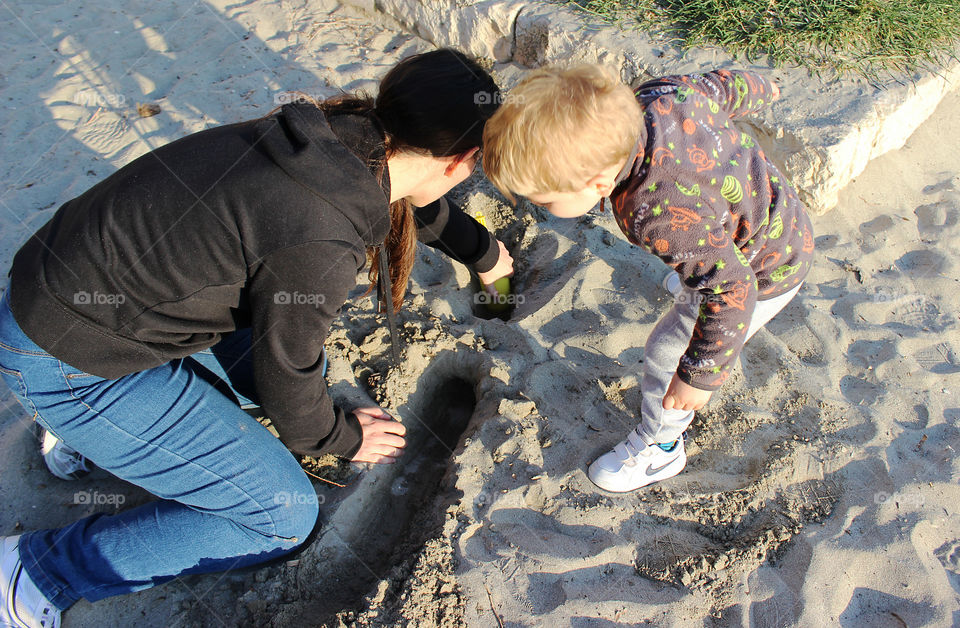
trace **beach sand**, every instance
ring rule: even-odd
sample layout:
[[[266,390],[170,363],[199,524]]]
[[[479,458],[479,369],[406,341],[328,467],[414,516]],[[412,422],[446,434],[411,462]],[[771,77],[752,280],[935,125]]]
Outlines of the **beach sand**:
[[[876,159],[842,194],[838,208],[814,219],[817,248],[814,267],[798,297],[745,347],[737,370],[687,432],[688,467],[676,477],[635,493],[618,496],[597,490],[585,476],[585,466],[635,426],[644,341],[671,298],[659,285],[667,267],[625,240],[608,211],[573,220],[556,219],[526,203],[511,207],[478,175],[454,191],[469,212],[482,213],[516,258],[516,304],[506,320],[483,317],[468,270],[421,246],[401,324],[405,348],[401,367],[388,370],[390,337],[361,281],[328,337],[331,393],[347,405],[371,399],[392,410],[411,430],[403,464],[364,470],[331,460],[307,461],[310,469],[347,486],[316,483],[324,526],[313,544],[291,561],[258,569],[184,578],[138,594],[76,605],[65,614],[65,626],[287,626],[291,625],[542,626],[947,626],[960,624],[960,338],[956,295],[960,292],[960,172],[954,151],[960,134],[960,93],[953,93],[901,150]],[[2,80],[0,259],[7,267],[20,244],[65,202],[140,154],[190,132],[267,113],[290,89],[325,96],[343,89],[369,88],[398,59],[431,46],[394,25],[328,1],[294,6],[279,2],[134,4],[105,0],[92,9],[15,7],[0,18],[12,54]],[[100,471],[72,484],[50,476],[37,453],[28,417],[6,390],[0,398],[0,535],[63,525],[83,516],[144,503],[151,496]],[[139,118],[136,103],[159,104],[158,116]],[[494,69],[507,83],[519,76],[517,67]]]

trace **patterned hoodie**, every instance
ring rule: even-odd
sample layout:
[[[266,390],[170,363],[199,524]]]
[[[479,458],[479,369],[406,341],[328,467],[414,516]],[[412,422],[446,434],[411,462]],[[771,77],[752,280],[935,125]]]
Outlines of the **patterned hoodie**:
[[[770,100],[771,84],[763,77],[747,72],[720,70],[703,74],[662,78],[643,84],[634,91],[645,115],[636,157],[628,162],[611,197],[617,222],[630,241],[655,254],[679,273],[684,283],[704,296],[690,343],[676,370],[681,380],[701,390],[717,390],[727,378],[744,343],[756,301],[780,296],[797,286],[809,272],[814,246],[811,223],[794,189],[749,135],[737,129],[732,119],[755,111]]]

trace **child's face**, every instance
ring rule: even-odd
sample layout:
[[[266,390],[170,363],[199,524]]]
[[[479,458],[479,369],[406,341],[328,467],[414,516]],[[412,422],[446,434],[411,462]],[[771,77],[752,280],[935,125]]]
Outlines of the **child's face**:
[[[577,217],[585,214],[605,197],[610,195],[616,185],[616,177],[625,165],[626,160],[621,163],[615,163],[589,179],[583,188],[573,192],[548,192],[524,194],[532,203],[542,206],[553,215],[562,218],[568,218]]]
[[[603,196],[595,187],[589,186],[581,190],[572,192],[552,192],[527,194],[526,198],[535,204],[543,207],[554,216],[562,218],[571,218],[580,216],[585,214],[599,202]]]

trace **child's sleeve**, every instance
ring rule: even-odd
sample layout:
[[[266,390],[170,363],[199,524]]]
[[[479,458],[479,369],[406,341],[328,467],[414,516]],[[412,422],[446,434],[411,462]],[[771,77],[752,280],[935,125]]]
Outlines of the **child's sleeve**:
[[[702,300],[691,340],[678,365],[677,374],[685,383],[702,390],[717,390],[726,379],[743,346],[758,296],[757,283],[753,270],[733,240],[718,221],[701,211],[664,200],[649,210],[649,215],[636,223],[639,243],[676,270],[687,287],[697,291]]]
[[[707,73],[665,77],[640,85],[636,93],[642,100],[645,94],[652,98],[663,94],[665,89],[675,88],[679,96],[694,90],[711,99],[731,117],[738,117],[758,111],[772,100],[772,83],[761,75],[752,72],[735,70],[715,70]]]

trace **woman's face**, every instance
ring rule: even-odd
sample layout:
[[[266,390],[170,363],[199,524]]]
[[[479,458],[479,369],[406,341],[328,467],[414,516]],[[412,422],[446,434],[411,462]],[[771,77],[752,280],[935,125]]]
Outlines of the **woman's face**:
[[[458,155],[443,157],[428,157],[429,161],[424,164],[424,177],[407,198],[414,207],[423,207],[437,200],[470,176],[482,158],[479,147]]]

